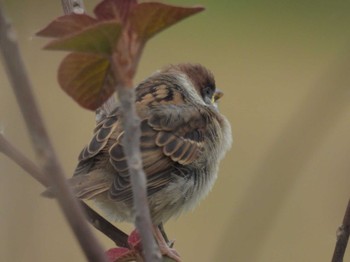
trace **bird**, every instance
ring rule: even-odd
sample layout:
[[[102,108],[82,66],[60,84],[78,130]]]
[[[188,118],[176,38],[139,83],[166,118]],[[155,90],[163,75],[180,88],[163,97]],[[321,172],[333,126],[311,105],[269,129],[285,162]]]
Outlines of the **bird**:
[[[183,63],[167,66],[154,73],[139,84],[135,89],[135,106],[137,114],[140,119],[140,127],[141,131],[140,146],[142,162],[147,181],[147,195],[152,221],[156,231],[155,235],[159,244],[165,240],[158,240],[161,236],[157,230],[157,226],[162,224],[186,211],[193,209],[210,191],[218,175],[219,164],[231,146],[232,141],[231,126],[226,117],[219,112],[217,101],[223,96],[223,92],[216,87],[214,76],[210,71],[200,64]],[[134,222],[135,215],[133,210],[132,191],[124,149],[128,145],[124,144],[123,113],[118,103],[115,108],[98,122],[91,140],[80,153],[78,163],[73,176],[70,181],[73,190],[77,197],[84,200],[93,200],[95,204],[107,218],[113,221]],[[176,261],[180,261],[179,254],[171,254]]]

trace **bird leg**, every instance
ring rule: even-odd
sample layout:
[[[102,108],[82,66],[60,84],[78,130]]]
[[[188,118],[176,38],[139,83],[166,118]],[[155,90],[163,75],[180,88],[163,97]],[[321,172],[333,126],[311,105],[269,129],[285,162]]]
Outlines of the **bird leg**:
[[[160,223],[158,226],[159,229],[164,239],[170,248],[172,248],[174,244],[175,241],[173,240],[169,240],[169,238],[167,236],[166,232],[165,232],[163,223]]]
[[[157,242],[162,255],[168,256],[169,257],[175,261],[177,262],[181,262],[182,261],[178,252],[173,248],[169,247],[169,246],[166,240],[167,238],[162,225],[161,223],[160,228],[154,225],[153,228],[153,233],[155,238]],[[164,232],[165,238],[163,235],[162,230]],[[171,247],[173,243],[170,243],[170,245]]]
[[[156,240],[159,247],[160,251],[163,256],[167,256],[172,259],[176,262],[181,262],[181,260],[180,256],[177,251],[173,248],[172,248],[174,241],[170,241],[166,240],[168,239],[164,231],[162,224],[158,226],[153,225],[152,230],[153,228],[153,234]],[[141,254],[142,253],[142,249],[141,240],[139,235],[136,229],[130,234],[130,235],[128,239],[129,247],[130,247],[130,251]]]

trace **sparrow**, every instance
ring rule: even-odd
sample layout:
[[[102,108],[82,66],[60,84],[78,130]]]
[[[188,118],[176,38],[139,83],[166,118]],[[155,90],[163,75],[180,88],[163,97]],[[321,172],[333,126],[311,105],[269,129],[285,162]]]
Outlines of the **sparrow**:
[[[139,84],[135,89],[135,107],[141,122],[140,126],[141,132],[140,145],[143,167],[147,180],[147,190],[148,200],[152,221],[155,226],[155,236],[159,244],[164,243],[161,235],[157,230],[157,226],[180,214],[193,208],[206,196],[212,187],[217,177],[220,162],[230,147],[232,141],[231,128],[229,122],[218,110],[217,101],[224,94],[216,87],[213,74],[200,64],[185,64],[170,65],[155,73]],[[132,200],[132,191],[124,149],[128,145],[124,144],[123,115],[118,104],[113,111],[98,122],[90,143],[80,152],[78,165],[70,182],[77,197],[84,200],[93,200],[109,220],[134,222],[134,216]],[[175,261],[181,261],[175,253]]]

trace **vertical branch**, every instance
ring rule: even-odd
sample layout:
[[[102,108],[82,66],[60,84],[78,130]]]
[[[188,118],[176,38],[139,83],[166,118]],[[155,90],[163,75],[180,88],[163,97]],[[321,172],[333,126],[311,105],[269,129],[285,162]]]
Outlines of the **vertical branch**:
[[[140,146],[140,138],[141,134],[140,125],[140,120],[136,112],[134,101],[135,101],[135,94],[131,78],[123,66],[126,64],[121,63],[117,54],[112,57],[112,61],[111,61],[114,77],[120,81],[120,83],[116,89],[120,102],[123,115],[124,139],[126,146],[124,149],[128,165],[133,195],[133,204],[135,215],[135,225],[140,235],[143,247],[145,262],[161,262],[161,256],[159,250],[152,233],[152,223],[147,199],[146,178],[142,165]]]
[[[344,257],[349,237],[350,231],[350,201],[349,199],[347,207],[343,220],[342,224],[339,228],[337,232],[337,240],[335,248],[332,259],[332,262],[342,262]]]
[[[107,261],[102,248],[95,238],[87,224],[81,208],[67,184],[61,165],[59,163],[48,135],[32,91],[32,87],[25,69],[16,40],[15,34],[10,24],[6,19],[0,4],[0,47],[3,57],[5,67],[14,92],[29,133],[36,154],[44,173],[48,174],[49,182],[54,188],[59,204],[62,209],[64,214],[76,236],[83,250],[85,255],[89,261]]]

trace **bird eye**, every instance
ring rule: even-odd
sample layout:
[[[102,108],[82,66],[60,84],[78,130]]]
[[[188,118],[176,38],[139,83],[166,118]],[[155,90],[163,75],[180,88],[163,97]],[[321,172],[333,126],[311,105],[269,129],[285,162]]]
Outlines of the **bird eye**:
[[[211,104],[214,93],[214,88],[210,86],[206,86],[205,88],[204,86],[203,95],[202,93],[204,100],[209,102],[209,100]]]

